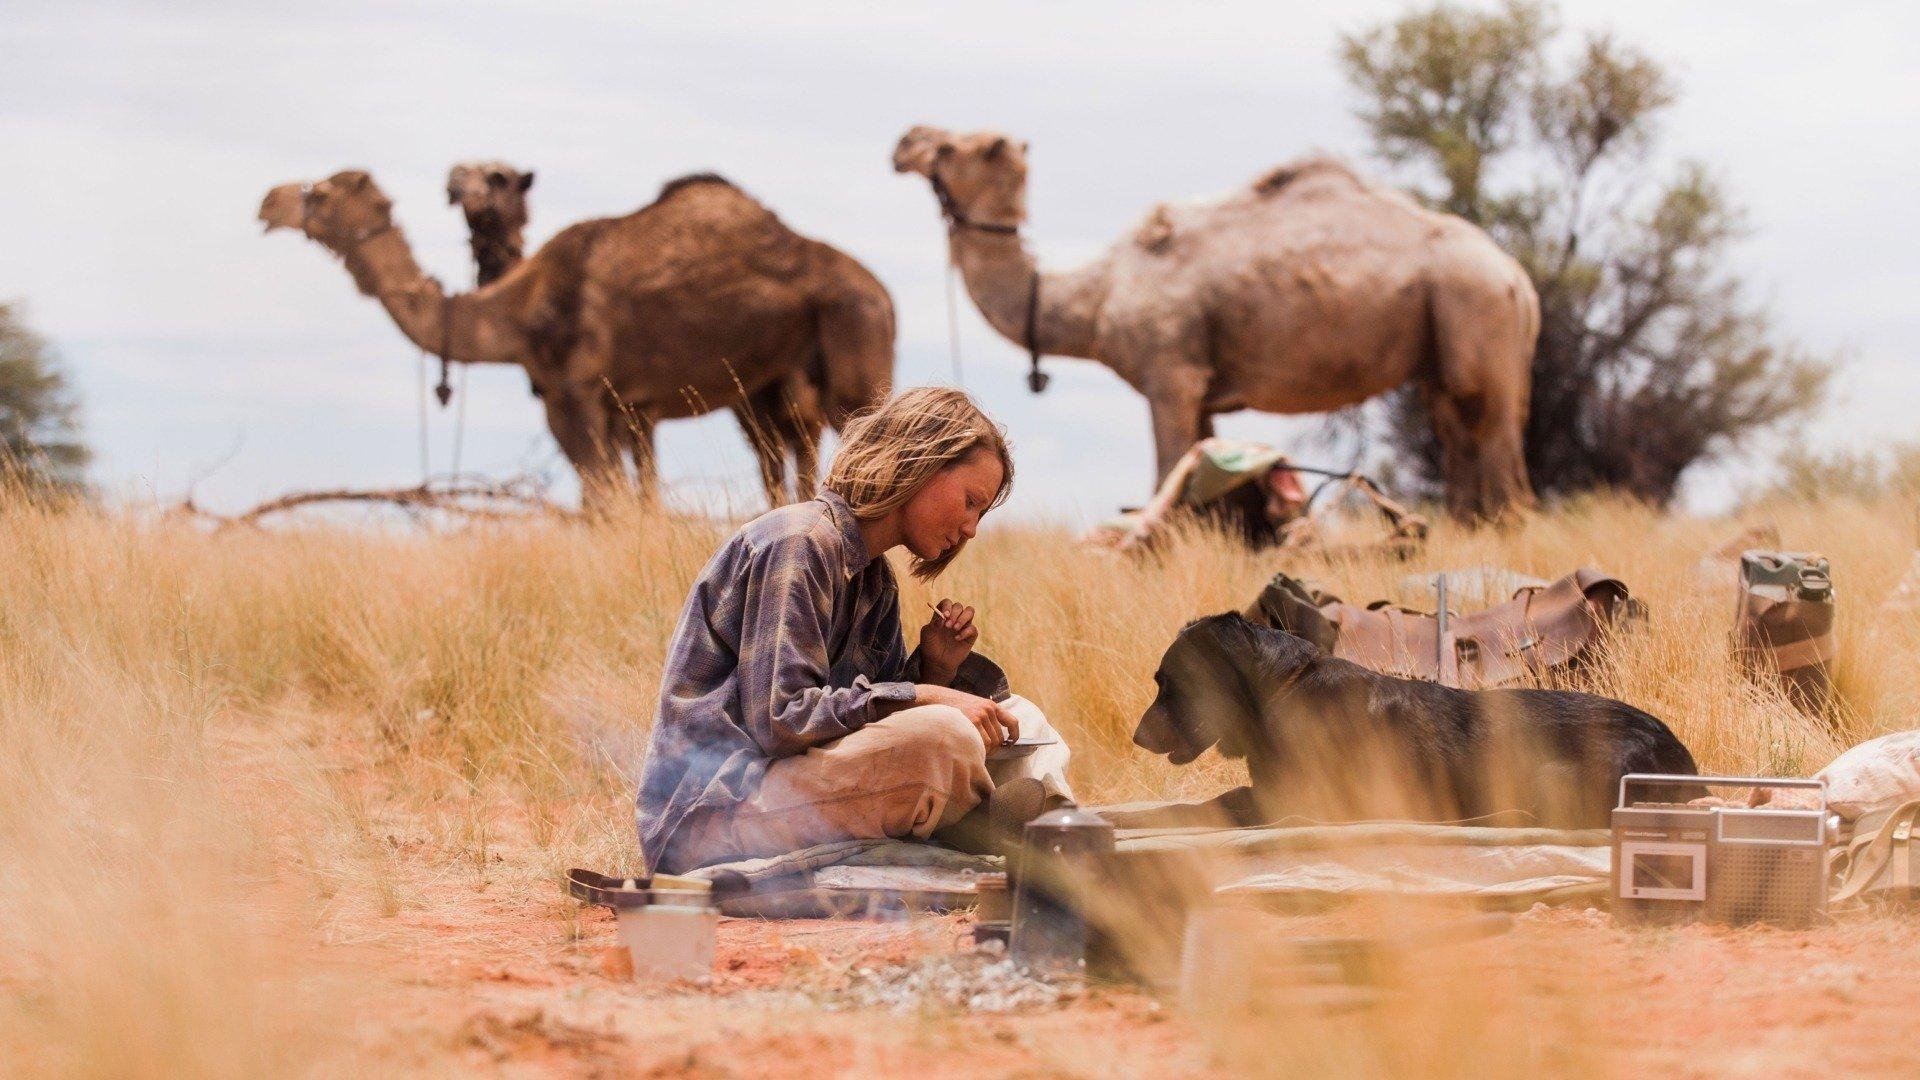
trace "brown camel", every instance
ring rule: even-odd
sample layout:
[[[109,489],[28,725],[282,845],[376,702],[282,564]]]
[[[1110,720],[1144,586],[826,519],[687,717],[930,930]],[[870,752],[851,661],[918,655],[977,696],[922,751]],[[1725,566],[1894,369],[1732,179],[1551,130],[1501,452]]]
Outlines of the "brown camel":
[[[1538,320],[1538,298],[1522,268],[1481,231],[1457,217],[1431,212],[1329,160],[1310,160],[1275,169],[1240,191],[1208,203],[1157,206],[1137,229],[1085,268],[1042,274],[1018,233],[1026,218],[1027,146],[993,131],[959,134],[923,126],[908,131],[894,151],[895,170],[926,175],[947,219],[950,251],[978,308],[999,334],[1033,351],[1035,392],[1045,386],[1037,365],[1041,352],[1098,360],[1149,399],[1160,479],[1195,441],[1212,433],[1211,415],[1242,409],[1294,414],[1338,409],[1417,379],[1441,442],[1449,511],[1466,519],[1492,517],[1533,502],[1521,448]]]
[[[533,170],[523,172],[500,161],[481,161],[456,164],[449,172],[447,186],[449,205],[460,205],[469,227],[469,246],[477,266],[476,285],[483,286],[492,283],[521,261],[528,214],[526,195],[536,178]]]
[[[811,499],[817,484],[817,447],[826,425],[820,388],[809,384],[790,389],[785,379],[750,394],[745,407],[732,410],[755,453],[770,505],[780,505],[790,498]],[[469,244],[475,260],[477,285],[485,286],[522,262],[525,226],[531,214],[527,196],[536,174],[496,160],[458,163],[448,171],[449,204],[460,206],[469,228]],[[793,487],[789,491],[787,469],[790,457],[793,463]],[[542,396],[537,384],[532,385],[534,396]]]
[[[630,454],[643,493],[654,491],[653,423],[735,405],[770,386],[784,386],[804,416],[817,409],[836,426],[853,412],[884,398],[890,388],[894,331],[893,305],[883,286],[860,264],[835,248],[792,232],[769,210],[718,176],[696,175],[668,183],[654,203],[623,217],[589,220],[563,229],[529,259],[475,292],[451,296],[421,269],[391,215],[391,203],[367,173],[351,169],[315,183],[286,183],[269,191],[258,214],[268,227],[296,228],[340,256],[362,292],[379,299],[403,333],[419,347],[458,362],[522,364],[543,399],[550,429],[581,478],[588,499],[625,481],[621,452]]]

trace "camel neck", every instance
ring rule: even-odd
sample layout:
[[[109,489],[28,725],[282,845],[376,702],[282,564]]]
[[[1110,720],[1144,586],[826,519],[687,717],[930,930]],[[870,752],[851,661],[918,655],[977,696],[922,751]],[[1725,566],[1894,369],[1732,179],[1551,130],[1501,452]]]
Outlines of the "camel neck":
[[[475,226],[470,229],[469,246],[476,265],[478,286],[484,286],[498,279],[522,261],[523,249],[522,233],[516,228]]]
[[[399,328],[419,349],[463,363],[521,363],[510,321],[502,318],[497,290],[449,297],[441,284],[420,268],[401,229],[391,226],[340,252],[360,291],[379,300]]]
[[[1087,269],[1063,274],[1040,272],[1037,261],[1020,236],[960,227],[949,232],[950,255],[960,270],[971,298],[987,321],[1001,335],[1022,348],[1036,347],[1044,354],[1091,358],[1098,301],[1105,293],[1104,275],[1092,275]],[[1031,318],[1035,341],[1028,342],[1029,312],[1037,292],[1039,308]]]

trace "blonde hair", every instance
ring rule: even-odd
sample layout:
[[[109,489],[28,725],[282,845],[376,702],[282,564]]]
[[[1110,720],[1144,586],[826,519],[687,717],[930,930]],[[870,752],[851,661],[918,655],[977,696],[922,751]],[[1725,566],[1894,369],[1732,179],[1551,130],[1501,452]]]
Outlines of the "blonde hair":
[[[909,389],[847,424],[824,485],[845,500],[859,520],[880,519],[907,503],[923,486],[941,472],[980,452],[995,454],[1004,472],[999,487],[982,514],[1004,502],[1013,482],[1013,464],[1005,434],[964,391],[940,386]],[[959,554],[958,547],[934,560],[912,559],[911,573],[924,580],[936,577]]]

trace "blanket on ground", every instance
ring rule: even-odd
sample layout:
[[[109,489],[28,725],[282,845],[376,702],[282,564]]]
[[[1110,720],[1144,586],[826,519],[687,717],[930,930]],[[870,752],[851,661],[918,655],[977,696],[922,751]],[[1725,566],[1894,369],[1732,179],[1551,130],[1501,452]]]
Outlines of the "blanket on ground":
[[[1123,856],[1183,856],[1218,862],[1216,892],[1293,907],[1323,906],[1371,895],[1411,896],[1462,901],[1490,907],[1524,907],[1536,902],[1598,901],[1606,895],[1611,868],[1608,831],[1486,827],[1404,822],[1367,822],[1235,829],[1184,828],[1120,830],[1115,851]],[[711,866],[692,873],[716,882],[726,914],[769,917],[881,914],[918,910],[944,911],[972,905],[974,875],[1005,870],[1001,857],[966,854],[932,844],[895,840],[832,843],[780,856]]]

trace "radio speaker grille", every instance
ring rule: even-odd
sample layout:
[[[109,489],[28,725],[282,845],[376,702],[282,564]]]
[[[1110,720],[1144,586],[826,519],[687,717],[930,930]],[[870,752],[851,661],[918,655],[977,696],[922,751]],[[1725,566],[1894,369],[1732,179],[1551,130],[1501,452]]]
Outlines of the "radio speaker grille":
[[[1808,926],[1815,912],[1824,908],[1824,854],[1815,847],[1719,845],[1709,874],[1708,905],[1710,916],[1734,925],[1761,920],[1779,925]]]

